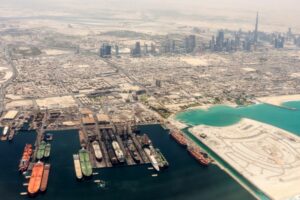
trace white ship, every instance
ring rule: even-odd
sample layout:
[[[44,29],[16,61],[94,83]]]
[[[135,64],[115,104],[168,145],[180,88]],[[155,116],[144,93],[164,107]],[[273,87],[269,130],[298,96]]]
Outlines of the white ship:
[[[118,142],[114,141],[113,140],[112,145],[114,150],[117,157],[119,161],[120,163],[121,161],[121,163],[125,161],[124,154],[122,150],[121,150],[119,145]]]
[[[102,160],[102,154],[99,143],[98,141],[94,141],[93,143],[92,141],[92,145],[95,155],[96,159],[100,161]]]
[[[8,132],[9,128],[8,126],[5,126],[3,130],[3,134],[2,132],[3,136],[6,136]]]
[[[152,165],[156,171],[160,171],[159,165],[155,157],[155,153],[154,155],[149,148],[144,148],[144,150],[149,158],[152,164]]]

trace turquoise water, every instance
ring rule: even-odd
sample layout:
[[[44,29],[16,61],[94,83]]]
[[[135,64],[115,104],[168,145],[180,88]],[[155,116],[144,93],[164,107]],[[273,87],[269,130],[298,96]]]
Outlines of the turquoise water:
[[[300,102],[289,102],[284,104],[284,106],[295,108],[299,110],[291,110],[273,106],[264,104],[261,104],[244,107],[234,108],[226,106],[216,106],[209,109],[207,111],[203,110],[191,110],[177,114],[176,118],[181,121],[192,126],[203,124],[214,126],[226,126],[231,125],[238,122],[242,118],[248,118],[252,119],[273,125],[291,132],[295,134],[300,135]]]
[[[294,108],[298,110],[291,110],[279,107],[269,105],[265,104],[261,104],[244,107],[234,108],[226,106],[216,106],[211,108],[207,110],[199,110],[201,109],[190,110],[180,113],[176,117],[177,119],[189,125],[190,126],[194,126],[202,124],[213,126],[228,126],[234,124],[238,122],[243,118],[248,118],[273,125],[291,132],[295,134],[300,136],[300,102],[289,102],[284,104],[285,107]],[[227,169],[237,178],[246,185],[253,191],[262,199],[268,199],[259,189],[254,186],[248,181],[239,175],[240,174],[208,148],[198,140],[186,129],[183,129],[184,133],[188,136],[212,156],[216,160],[220,163]]]

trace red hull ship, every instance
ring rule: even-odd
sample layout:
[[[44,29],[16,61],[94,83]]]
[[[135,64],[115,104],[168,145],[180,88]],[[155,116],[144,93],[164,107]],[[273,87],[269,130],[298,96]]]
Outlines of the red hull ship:
[[[209,158],[205,157],[205,154],[198,149],[196,148],[189,148],[188,151],[199,163],[205,166],[208,166],[210,164],[211,160]]]
[[[31,156],[32,154],[32,145],[30,144],[26,144],[24,149],[22,157],[20,161],[19,167],[19,171],[22,172],[26,171],[29,165]]]
[[[172,132],[170,133],[172,134],[170,134],[173,139],[175,139],[175,141],[176,141],[181,145],[185,147],[187,146],[187,141],[183,134],[176,131]]]

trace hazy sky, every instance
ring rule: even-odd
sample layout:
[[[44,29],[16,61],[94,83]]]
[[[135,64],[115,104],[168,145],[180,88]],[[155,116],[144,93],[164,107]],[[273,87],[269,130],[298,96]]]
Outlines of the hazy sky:
[[[252,21],[256,11],[259,11],[261,15],[261,19],[266,23],[277,23],[278,26],[287,26],[297,27],[300,31],[300,0],[0,0],[0,6],[8,6],[17,7],[21,10],[30,9],[34,11],[58,11],[64,13],[94,14],[101,11],[105,9],[132,10],[132,11],[141,12],[149,10],[159,11],[161,15],[167,14],[166,10],[170,11],[183,13],[185,15],[189,15],[215,17],[213,16],[228,18],[233,20],[238,20],[242,18],[250,18]]]
[[[82,9],[86,7],[94,7],[100,8],[109,7],[113,7],[129,9],[129,8],[136,9],[182,9],[195,10],[199,7],[208,7],[225,8],[223,9],[232,8],[264,10],[272,9],[281,10],[284,12],[290,10],[296,10],[300,11],[300,6],[299,0],[0,0],[1,4],[6,4],[22,6],[29,7],[64,7],[66,10],[69,7],[77,7]]]

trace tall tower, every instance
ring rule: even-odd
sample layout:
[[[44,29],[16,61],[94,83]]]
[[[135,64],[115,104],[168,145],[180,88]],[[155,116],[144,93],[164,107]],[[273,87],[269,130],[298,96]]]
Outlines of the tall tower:
[[[254,39],[254,43],[257,43],[258,37],[258,26],[259,18],[259,14],[257,11],[256,22],[255,26]]]

